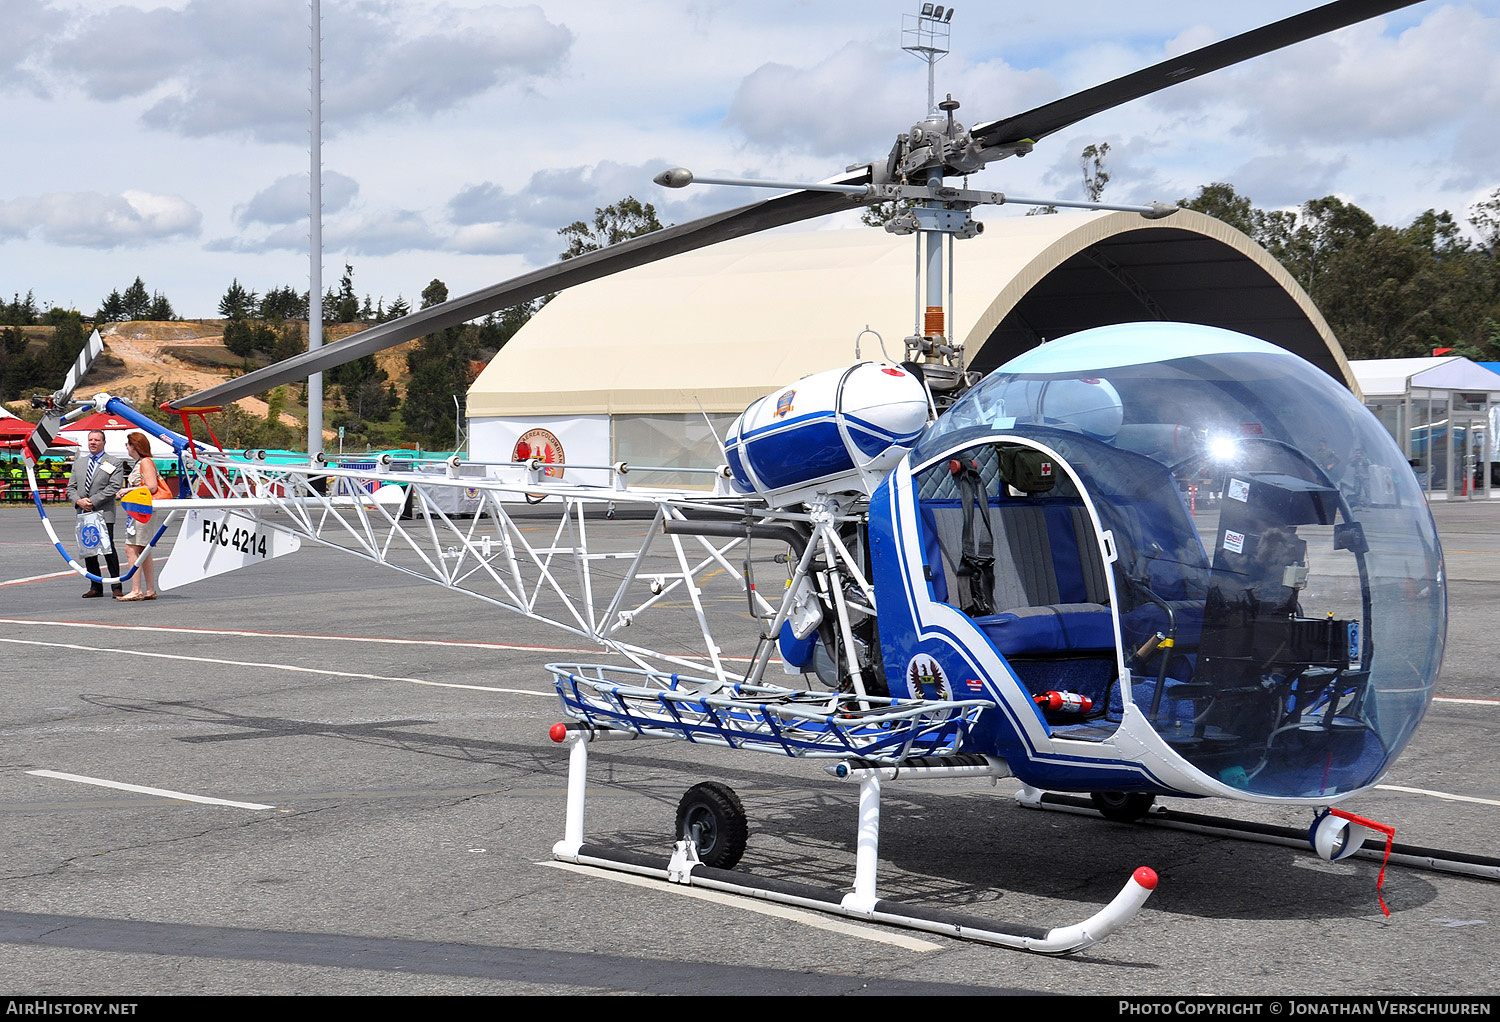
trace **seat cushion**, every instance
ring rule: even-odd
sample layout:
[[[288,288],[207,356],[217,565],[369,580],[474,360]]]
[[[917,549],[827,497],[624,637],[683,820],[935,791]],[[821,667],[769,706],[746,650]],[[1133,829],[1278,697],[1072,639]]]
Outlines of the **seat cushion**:
[[[1107,608],[1097,604],[1081,603],[1019,608],[974,619],[1002,655],[1009,657],[1063,655],[1087,651],[1113,651],[1115,644],[1112,616]]]

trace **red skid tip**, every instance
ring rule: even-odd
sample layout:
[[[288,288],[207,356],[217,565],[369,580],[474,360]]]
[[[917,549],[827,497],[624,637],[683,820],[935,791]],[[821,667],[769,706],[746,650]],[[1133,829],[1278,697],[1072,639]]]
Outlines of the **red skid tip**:
[[[567,737],[568,729],[566,723],[555,723],[549,730],[549,737],[556,743],[561,743],[565,741]]]
[[[1136,869],[1133,874],[1133,880],[1139,885],[1147,890],[1155,890],[1158,883],[1158,874],[1151,868],[1142,866]]]

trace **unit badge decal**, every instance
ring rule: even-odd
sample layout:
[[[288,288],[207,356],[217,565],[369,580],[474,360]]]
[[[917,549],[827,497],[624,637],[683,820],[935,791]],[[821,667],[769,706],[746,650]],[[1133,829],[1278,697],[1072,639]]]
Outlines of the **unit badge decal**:
[[[936,660],[931,656],[920,654],[909,660],[906,670],[906,676],[910,692],[915,697],[950,700],[954,697],[951,683]]]

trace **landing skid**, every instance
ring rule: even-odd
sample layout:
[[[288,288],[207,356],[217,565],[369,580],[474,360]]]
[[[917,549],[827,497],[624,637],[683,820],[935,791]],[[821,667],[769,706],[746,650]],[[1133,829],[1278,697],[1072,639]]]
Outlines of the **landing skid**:
[[[552,851],[557,860],[649,877],[687,886],[710,889],[857,919],[1047,955],[1067,955],[1101,942],[1134,918],[1156,886],[1157,875],[1147,867],[1138,868],[1112,901],[1088,919],[1072,925],[1049,928],[986,919],[950,911],[909,905],[876,896],[881,785],[884,780],[983,775],[1002,776],[1008,772],[1000,761],[973,755],[930,757],[889,765],[853,758],[839,761],[830,770],[837,777],[860,782],[855,875],[851,891],[828,889],[711,866],[700,861],[698,839],[704,834],[696,828],[680,837],[670,858],[584,843],[583,826],[588,746],[597,740],[646,740],[641,733],[576,725],[556,725],[551,737],[570,747],[567,812],[564,838]],[[741,814],[739,820],[716,819],[710,830],[744,832],[744,818],[731,792],[729,799],[719,800],[712,813]],[[690,789],[684,805],[704,786]],[[727,792],[723,785],[707,785]]]
[[[1285,846],[1311,851],[1307,830],[1184,812],[1154,805],[1147,814],[1135,822],[1142,825]],[[1362,847],[1348,856],[1410,867],[1500,881],[1500,858],[1394,843],[1387,861],[1384,847]],[[1024,788],[1015,795],[1022,806],[1072,813],[1099,818],[1103,816],[1088,799]]]

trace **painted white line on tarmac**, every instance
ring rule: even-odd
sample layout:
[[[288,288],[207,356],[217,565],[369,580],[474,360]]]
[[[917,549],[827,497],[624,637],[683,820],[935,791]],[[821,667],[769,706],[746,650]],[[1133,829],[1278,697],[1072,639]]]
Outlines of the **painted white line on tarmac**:
[[[334,641],[404,645],[450,647],[508,651],[533,652],[599,656],[620,656],[618,652],[600,647],[571,647],[432,639],[241,630],[159,625],[131,625],[100,622],[0,618],[0,623],[26,626],[113,630],[228,637],[305,639],[321,642]],[[753,662],[753,657],[721,654],[719,660],[748,663]],[[708,661],[706,657],[686,655],[683,659]]]
[[[580,864],[551,861],[546,861],[538,864],[585,875],[739,908],[829,931],[920,952],[943,950],[942,946],[916,937],[845,922],[815,913],[760,900],[651,879]]]
[[[1500,699],[1473,697],[1449,697],[1435,696],[1433,701],[1447,703],[1491,706],[1500,707]]]
[[[1378,784],[1375,789],[1430,796],[1447,801],[1462,802],[1500,807],[1500,800],[1494,800],[1405,786]]]
[[[0,588],[9,586],[25,584],[37,581],[50,579],[73,575],[77,573],[70,570],[66,570],[47,574],[13,579],[0,582]]]
[[[48,770],[32,770],[26,772],[34,776],[58,779],[137,793],[164,797],[174,800],[255,810],[274,809],[272,805],[233,801],[197,795],[165,789],[131,784]]]
[[[444,646],[511,651],[605,655],[612,655],[609,651],[596,647],[582,648],[433,639],[411,639],[405,638],[220,629],[157,625],[132,625],[96,622],[0,618],[0,623],[27,626],[114,630],[213,636],[264,638],[283,638],[406,645]]]
[[[557,699],[555,689],[544,692],[504,687],[435,682],[423,679],[385,676],[350,671],[314,668],[270,662],[254,662],[163,653],[142,650],[89,646],[74,644],[4,638],[0,638],[0,643],[46,647],[88,652],[129,655],[151,658],[229,666],[288,671],[298,673],[376,681],[399,682],[425,686],[536,696],[552,699]]]

